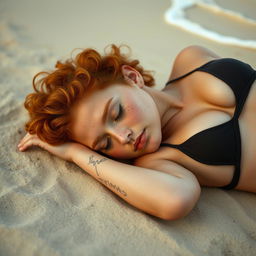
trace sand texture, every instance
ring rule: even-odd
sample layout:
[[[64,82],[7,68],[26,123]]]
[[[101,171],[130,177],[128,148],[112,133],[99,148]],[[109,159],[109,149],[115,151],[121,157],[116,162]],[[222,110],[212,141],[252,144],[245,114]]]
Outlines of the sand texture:
[[[132,47],[135,56],[140,59],[145,68],[155,70],[158,87],[162,87],[168,77],[175,55],[183,48],[194,43],[208,47],[223,57],[234,57],[247,62],[255,67],[256,54],[254,50],[219,44],[194,35],[164,23],[163,12],[171,5],[169,1],[104,1],[77,1],[76,9],[71,1],[64,1],[63,7],[58,7],[61,1],[12,1],[2,0],[0,6],[0,138],[1,143],[0,156],[0,256],[69,256],[152,255],[165,256],[236,255],[251,256],[256,254],[256,195],[251,193],[210,188],[203,188],[201,198],[192,212],[186,218],[176,221],[164,221],[143,213],[126,203],[74,164],[62,160],[38,148],[34,148],[24,153],[17,151],[17,144],[24,135],[24,124],[27,119],[27,114],[23,106],[24,98],[32,90],[31,81],[34,74],[39,71],[52,68],[58,59],[69,57],[72,50],[77,47],[95,47],[100,51],[109,43],[126,43]],[[45,11],[50,4],[52,10],[46,16]],[[59,23],[53,23],[53,12]],[[82,4],[84,8],[84,16],[80,15]],[[95,15],[97,9],[97,21]]]

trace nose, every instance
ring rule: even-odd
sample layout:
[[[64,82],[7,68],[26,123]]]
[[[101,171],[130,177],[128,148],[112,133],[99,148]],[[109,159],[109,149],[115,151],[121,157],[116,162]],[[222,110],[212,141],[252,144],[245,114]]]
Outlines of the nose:
[[[108,130],[108,134],[112,136],[114,138],[119,142],[122,144],[124,144],[129,143],[132,139],[132,132],[129,128],[120,126],[121,125],[116,125],[114,126],[109,128]]]

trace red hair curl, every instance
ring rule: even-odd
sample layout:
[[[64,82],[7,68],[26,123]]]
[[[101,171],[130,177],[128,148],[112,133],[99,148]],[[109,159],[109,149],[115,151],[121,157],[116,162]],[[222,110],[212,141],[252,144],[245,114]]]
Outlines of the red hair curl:
[[[142,76],[146,86],[154,86],[154,79],[150,72],[143,69],[138,60],[131,60],[128,55],[121,53],[121,47],[112,44],[109,51],[105,49],[104,55],[100,55],[96,50],[89,48],[84,50],[78,54],[74,59],[70,58],[64,62],[56,61],[55,70],[48,72],[40,72],[35,75],[32,82],[33,86],[35,92],[27,95],[24,104],[29,113],[30,119],[25,125],[25,130],[31,134],[36,134],[42,140],[53,145],[57,145],[71,140],[71,133],[69,127],[71,120],[71,108],[78,99],[82,98],[89,89],[95,86],[95,88],[106,85],[118,82],[125,83],[121,70],[122,65],[129,65],[138,71]],[[130,48],[126,46],[129,50]],[[41,78],[37,80],[40,76]]]

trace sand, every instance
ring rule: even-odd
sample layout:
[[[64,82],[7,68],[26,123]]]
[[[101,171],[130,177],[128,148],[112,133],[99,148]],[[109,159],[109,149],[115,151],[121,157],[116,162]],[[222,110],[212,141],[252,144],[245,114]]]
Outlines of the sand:
[[[25,134],[23,127],[28,115],[23,107],[24,96],[31,91],[31,79],[36,72],[53,67],[57,59],[66,59],[74,48],[94,47],[100,51],[109,43],[125,43],[131,46],[134,54],[146,69],[154,69],[158,87],[162,88],[169,75],[174,58],[181,49],[192,44],[198,44],[209,48],[224,57],[233,57],[243,60],[255,67],[256,50],[220,44],[194,35],[166,23],[163,18],[164,11],[170,6],[170,1],[120,1],[116,0],[104,1],[62,1],[2,0],[0,4],[0,137],[1,144],[0,155],[0,256],[27,256],[38,255],[46,256],[65,255],[70,256],[127,255],[213,255],[256,255],[256,194],[238,191],[226,191],[216,188],[203,188],[201,198],[191,213],[185,218],[175,221],[164,221],[146,214],[129,205],[74,164],[62,160],[38,148],[34,148],[24,153],[19,152],[16,147],[19,141]]]

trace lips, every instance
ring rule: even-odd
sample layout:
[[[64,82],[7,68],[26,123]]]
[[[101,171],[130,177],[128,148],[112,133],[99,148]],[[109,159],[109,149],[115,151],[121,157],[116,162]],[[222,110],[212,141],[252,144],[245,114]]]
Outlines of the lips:
[[[143,147],[145,143],[145,138],[146,140],[145,135],[145,128],[142,132],[137,138],[134,144],[134,151],[137,151],[139,149],[143,148]]]

